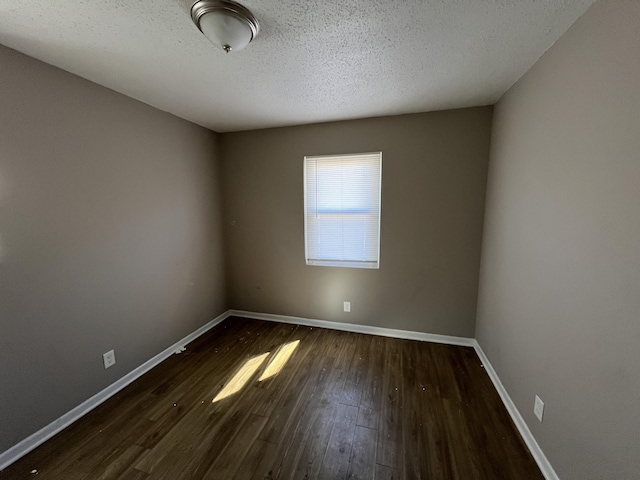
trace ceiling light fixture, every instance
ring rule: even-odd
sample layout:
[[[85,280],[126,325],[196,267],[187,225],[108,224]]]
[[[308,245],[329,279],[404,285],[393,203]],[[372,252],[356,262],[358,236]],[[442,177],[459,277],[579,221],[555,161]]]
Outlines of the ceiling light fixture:
[[[259,25],[254,15],[245,7],[235,2],[226,0],[198,0],[191,6],[191,16],[193,21],[203,34],[217,47],[227,52],[242,50],[258,35]]]

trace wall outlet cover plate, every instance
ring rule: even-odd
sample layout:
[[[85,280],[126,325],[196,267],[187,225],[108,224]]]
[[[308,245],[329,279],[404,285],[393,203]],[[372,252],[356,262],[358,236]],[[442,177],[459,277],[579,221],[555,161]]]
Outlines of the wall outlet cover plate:
[[[535,398],[534,409],[534,413],[540,422],[542,422],[543,421],[544,403],[536,394]]]
[[[115,354],[114,350],[110,350],[110,351],[103,354],[103,358],[104,368],[106,369],[112,366],[116,363],[115,358]]]

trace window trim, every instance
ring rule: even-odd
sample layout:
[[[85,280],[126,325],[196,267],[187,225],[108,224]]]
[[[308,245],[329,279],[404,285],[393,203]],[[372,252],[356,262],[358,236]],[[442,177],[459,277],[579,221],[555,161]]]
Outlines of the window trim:
[[[305,260],[305,265],[319,266],[371,269],[380,269],[380,263],[381,226],[382,214],[382,151],[372,151],[368,152],[343,154],[319,155],[308,155],[303,157],[303,192],[304,202],[303,209]],[[372,156],[377,154],[379,161],[378,196],[377,248],[376,253],[377,261],[355,260],[327,260],[309,259],[309,251],[307,217],[308,198],[307,191],[307,161],[315,159],[347,158],[351,157]]]

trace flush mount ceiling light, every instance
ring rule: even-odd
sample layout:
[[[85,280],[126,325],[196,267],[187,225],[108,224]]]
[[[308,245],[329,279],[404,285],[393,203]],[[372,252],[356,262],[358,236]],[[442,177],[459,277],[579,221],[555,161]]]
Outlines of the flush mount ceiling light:
[[[235,2],[226,0],[198,0],[191,6],[191,16],[193,21],[203,34],[217,47],[227,52],[242,50],[258,35],[259,25],[254,15],[245,7]]]

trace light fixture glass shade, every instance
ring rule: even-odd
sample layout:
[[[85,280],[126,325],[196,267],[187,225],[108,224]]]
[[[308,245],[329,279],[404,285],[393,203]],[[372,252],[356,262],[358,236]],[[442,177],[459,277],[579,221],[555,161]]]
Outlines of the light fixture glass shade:
[[[203,34],[217,47],[224,50],[238,51],[243,49],[249,44],[253,37],[252,31],[246,23],[234,17],[221,12],[213,12],[203,15],[200,19],[200,28]]]
[[[227,52],[243,50],[258,34],[259,27],[257,20],[248,9],[235,2],[226,0],[198,0],[191,6],[191,15],[194,22],[204,35],[217,47]]]

